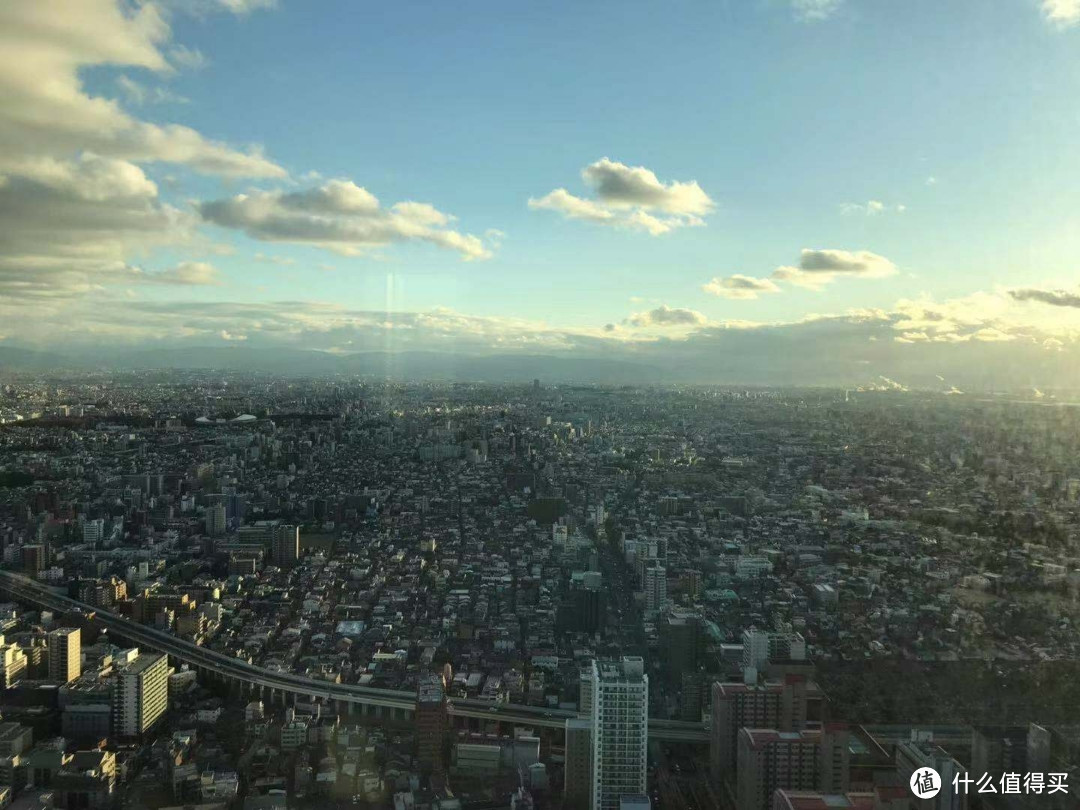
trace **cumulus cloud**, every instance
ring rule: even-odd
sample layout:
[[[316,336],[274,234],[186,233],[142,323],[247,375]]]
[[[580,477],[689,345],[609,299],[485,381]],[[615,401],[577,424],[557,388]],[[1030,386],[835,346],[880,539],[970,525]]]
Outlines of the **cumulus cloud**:
[[[1048,290],[1028,288],[1010,290],[1009,295],[1017,301],[1035,301],[1054,306],[1080,308],[1080,293],[1074,293],[1061,290]]]
[[[1060,27],[1065,28],[1073,26],[1080,22],[1080,0],[1042,0],[1041,8],[1046,20]]]
[[[647,232],[652,235],[660,235],[680,227],[704,225],[703,218],[713,210],[715,204],[696,181],[662,183],[653,171],[643,167],[633,167],[604,158],[585,167],[581,173],[583,181],[591,188],[594,195],[592,199],[577,196],[562,188],[558,188],[539,198],[529,198],[529,208],[557,211],[567,218]]]
[[[626,325],[636,328],[649,328],[692,327],[705,325],[709,320],[701,313],[693,310],[681,308],[672,308],[665,304],[654,309],[633,314],[624,321]]]
[[[900,204],[887,204],[879,200],[870,200],[865,203],[845,203],[841,204],[840,209],[841,213],[847,215],[852,215],[875,216],[889,212],[902,213],[906,212],[906,205]]]
[[[127,282],[131,271],[126,261],[132,253],[145,252],[154,246],[185,241],[191,235],[192,217],[158,200],[158,189],[140,168],[126,161],[86,154],[76,162],[41,158],[25,165],[21,174],[8,176],[0,186],[0,296],[25,297],[57,297],[86,292],[105,283]]]
[[[776,282],[782,282],[814,290],[820,290],[838,278],[846,276],[869,278],[880,278],[895,274],[898,270],[892,262],[881,256],[868,251],[851,251],[832,249],[802,249],[798,265],[788,265],[777,267],[767,279],[737,274],[724,278],[716,277],[702,285],[702,290],[709,294],[733,300],[756,300],[760,295],[780,293],[783,288]]]
[[[175,124],[161,125],[133,118],[114,100],[89,95],[83,87],[79,72],[99,65],[126,66],[166,74],[173,69],[162,50],[172,35],[167,21],[159,7],[151,2],[132,6],[113,0],[81,0],[77,4],[58,0],[0,3],[0,86],[4,86],[4,103],[0,107],[0,172],[18,172],[26,162],[42,158],[71,159],[83,150],[132,162],[161,161],[185,164],[200,172],[229,176],[281,177],[286,172],[255,149],[242,151],[206,138],[192,128]]]
[[[840,277],[847,276],[867,278],[882,278],[895,274],[897,270],[896,266],[886,258],[868,251],[851,251],[831,249],[802,249],[798,265],[778,267],[771,276],[775,279],[811,289],[819,289]]]
[[[797,18],[806,21],[814,21],[827,19],[839,10],[844,0],[791,0],[791,6]]]
[[[756,299],[761,295],[781,292],[781,288],[771,280],[767,278],[755,278],[740,274],[735,274],[725,278],[713,278],[702,286],[702,290],[709,294],[733,300],[751,300]]]
[[[365,189],[348,180],[331,180],[319,187],[293,192],[255,190],[228,198],[201,203],[198,208],[203,220],[222,227],[240,230],[255,239],[274,242],[288,242],[316,246],[345,255],[359,255],[376,248],[407,241],[424,242],[455,251],[467,260],[489,258],[493,253],[481,238],[449,228],[452,218],[426,203],[403,202],[384,208],[376,197]]]

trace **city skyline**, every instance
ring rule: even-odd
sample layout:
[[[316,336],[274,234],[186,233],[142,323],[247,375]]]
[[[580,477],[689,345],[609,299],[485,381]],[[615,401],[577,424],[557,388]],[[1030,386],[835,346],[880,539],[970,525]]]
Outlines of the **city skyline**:
[[[377,8],[251,0],[125,3],[97,0],[80,4],[12,3],[0,10],[0,213],[0,362],[17,363],[23,349],[112,362],[133,351],[221,348],[311,350],[337,359],[368,352],[541,357],[620,364],[643,381],[827,384],[968,389],[1076,387],[1080,302],[1073,260],[1080,245],[1080,170],[1071,141],[1080,76],[1080,4],[1073,0],[885,4],[862,0],[781,0],[690,5],[676,14],[641,3],[510,10],[490,4]],[[539,365],[554,377],[587,377],[592,371]]]

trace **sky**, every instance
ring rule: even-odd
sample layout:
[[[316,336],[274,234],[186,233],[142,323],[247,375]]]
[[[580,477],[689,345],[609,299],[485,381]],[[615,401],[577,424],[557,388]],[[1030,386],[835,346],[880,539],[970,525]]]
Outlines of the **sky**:
[[[543,353],[681,364],[697,379],[786,376],[790,360],[833,367],[832,376],[892,383],[896,371],[951,387],[953,374],[979,367],[1021,369],[1019,384],[1072,384],[1080,332],[1080,150],[1080,0],[679,0],[536,4],[263,0],[15,0],[0,6],[0,345],[56,350],[246,345],[340,352],[420,349],[462,353]]]

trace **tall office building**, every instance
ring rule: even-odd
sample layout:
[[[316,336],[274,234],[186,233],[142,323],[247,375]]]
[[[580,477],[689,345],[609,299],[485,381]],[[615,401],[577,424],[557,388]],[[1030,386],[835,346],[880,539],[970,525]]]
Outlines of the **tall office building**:
[[[593,661],[591,676],[592,685],[593,769],[591,810],[618,810],[623,795],[640,795],[646,793],[648,725],[648,678],[644,671],[644,660],[639,657],[624,657],[620,660]]]
[[[643,589],[645,595],[646,611],[656,612],[662,609],[667,601],[667,572],[663,566],[655,565],[649,565],[644,570],[642,575]]]
[[[679,684],[678,707],[678,716],[680,720],[687,722],[701,723],[707,687],[705,673],[701,671],[684,673]]]
[[[79,677],[81,673],[81,631],[77,628],[59,628],[48,633],[48,645],[49,679],[61,683],[67,683]]]
[[[272,540],[273,546],[273,556],[276,564],[281,567],[291,567],[298,561],[300,554],[299,526],[282,524],[275,527]]]
[[[589,810],[592,792],[592,721],[590,717],[569,718],[566,722],[565,731],[565,756],[563,805],[568,810]]]
[[[149,730],[166,712],[168,703],[168,683],[169,669],[166,655],[157,653],[140,654],[138,648],[122,652],[116,666],[117,672],[113,707],[114,715],[113,730],[118,736],[135,737]]]
[[[47,562],[47,553],[45,544],[29,544],[22,547],[22,555],[23,569],[26,574],[31,577],[36,577],[39,573],[45,569]]]
[[[226,506],[222,501],[208,505],[205,515],[206,532],[209,537],[219,537],[225,534],[226,530]]]
[[[811,686],[800,676],[789,676],[786,682],[757,684],[715,682],[712,687],[710,758],[710,769],[714,779],[729,779],[733,777],[737,762],[739,731],[743,728],[768,728],[783,731],[800,731],[807,725],[807,694]]]
[[[701,661],[705,639],[705,628],[701,615],[696,612],[678,609],[665,611],[659,623],[659,632],[665,655],[665,675],[671,685],[680,685],[685,675],[691,675],[697,672]]]
[[[445,684],[441,675],[432,673],[423,676],[418,684],[416,719],[417,747],[417,756],[421,770],[427,774],[441,774],[444,769],[444,750],[449,723],[446,704]]]

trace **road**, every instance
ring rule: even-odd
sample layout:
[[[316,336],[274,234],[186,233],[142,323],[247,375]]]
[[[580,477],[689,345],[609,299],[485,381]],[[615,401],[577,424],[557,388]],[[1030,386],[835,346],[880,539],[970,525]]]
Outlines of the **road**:
[[[358,704],[414,712],[416,708],[415,692],[383,689],[322,681],[256,666],[245,660],[220,653],[63,595],[21,575],[0,571],[0,588],[17,600],[43,608],[70,613],[95,614],[94,621],[141,646],[163,652],[180,661],[222,677],[239,681],[256,687],[309,697],[323,697],[346,704]],[[573,711],[469,699],[452,698],[448,703],[448,711],[453,716],[562,729],[567,719],[578,716]],[[653,719],[649,725],[649,737],[686,742],[706,742],[709,736],[701,724]]]

